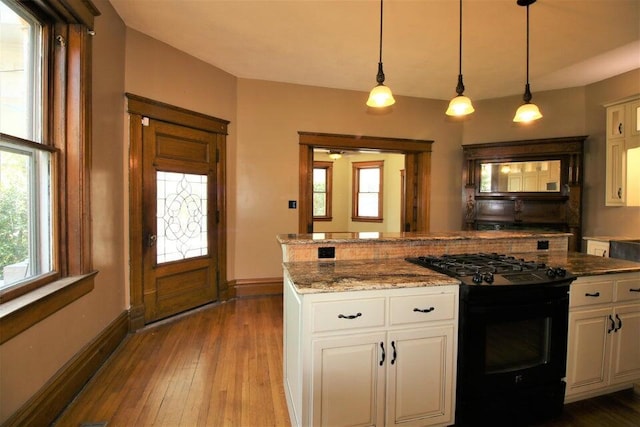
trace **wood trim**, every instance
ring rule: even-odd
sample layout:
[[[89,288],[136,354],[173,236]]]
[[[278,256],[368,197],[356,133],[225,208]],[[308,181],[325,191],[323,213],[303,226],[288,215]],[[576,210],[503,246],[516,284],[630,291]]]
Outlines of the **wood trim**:
[[[227,126],[230,122],[229,121],[182,108],[129,93],[125,93],[128,103],[127,107],[129,114],[136,114],[163,121],[215,133],[227,134]]]
[[[405,154],[406,186],[405,203],[404,207],[405,221],[402,231],[419,231],[428,232],[430,227],[430,193],[431,181],[430,172],[431,154],[433,141],[380,137],[303,132],[299,130],[299,176],[298,233],[305,234],[313,232],[312,204],[312,184],[313,148],[342,149],[374,149],[386,152]]]
[[[82,389],[86,383],[100,368],[128,334],[129,315],[125,310],[105,329],[86,346],[81,350],[51,379],[28,401],[4,423],[2,427],[35,426],[41,426],[50,425],[56,418]]]
[[[97,271],[85,275],[68,277],[58,280],[12,300],[4,303],[0,307],[0,345],[69,304],[90,292],[94,289],[94,279]]]
[[[283,293],[283,277],[276,277],[278,278],[244,279],[234,280],[230,282],[230,288],[232,288],[237,298],[255,296],[278,295]]]

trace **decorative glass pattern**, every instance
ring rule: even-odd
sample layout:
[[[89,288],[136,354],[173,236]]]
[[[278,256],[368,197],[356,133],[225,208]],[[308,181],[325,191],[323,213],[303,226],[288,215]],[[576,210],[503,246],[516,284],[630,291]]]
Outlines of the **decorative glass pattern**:
[[[157,171],[157,263],[161,263],[208,255],[207,205],[207,175],[199,175]]]

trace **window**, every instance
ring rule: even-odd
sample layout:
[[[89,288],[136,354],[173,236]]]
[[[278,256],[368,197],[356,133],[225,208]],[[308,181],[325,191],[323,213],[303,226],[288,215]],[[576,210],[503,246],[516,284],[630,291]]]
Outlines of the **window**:
[[[70,2],[59,0],[0,0],[0,143],[0,304],[12,300],[11,309],[3,307],[0,326],[0,343],[8,339],[92,289],[95,272],[91,271],[89,188],[90,142],[90,29],[98,12],[89,2]],[[44,288],[36,294],[32,292],[36,288]]]
[[[353,162],[353,187],[352,220],[363,222],[383,222],[382,210],[383,204],[383,161],[371,161],[369,162]]]
[[[332,221],[332,215],[331,206],[332,204],[332,186],[333,162],[322,162],[318,161],[313,163],[313,220],[318,221]]]

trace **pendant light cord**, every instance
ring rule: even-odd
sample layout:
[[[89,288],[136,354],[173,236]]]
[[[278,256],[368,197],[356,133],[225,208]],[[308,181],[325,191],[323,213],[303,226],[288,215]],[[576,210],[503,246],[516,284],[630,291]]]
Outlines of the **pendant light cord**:
[[[460,0],[459,5],[459,75],[463,74],[462,73],[462,64],[461,66],[462,60],[462,0]]]
[[[527,86],[529,83],[529,4],[527,4],[526,9],[526,63],[526,80]]]
[[[380,5],[380,31],[379,52],[379,62],[382,63],[382,42],[383,22],[383,0],[381,0]]]

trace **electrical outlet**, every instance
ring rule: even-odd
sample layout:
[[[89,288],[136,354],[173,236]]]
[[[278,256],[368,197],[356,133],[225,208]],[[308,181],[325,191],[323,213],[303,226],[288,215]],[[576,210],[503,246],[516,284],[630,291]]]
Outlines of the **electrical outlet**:
[[[321,247],[319,248],[318,249],[318,258],[321,259],[331,259],[335,258],[335,247]]]
[[[537,242],[537,249],[540,250],[549,249],[549,241],[547,240],[541,240]]]

